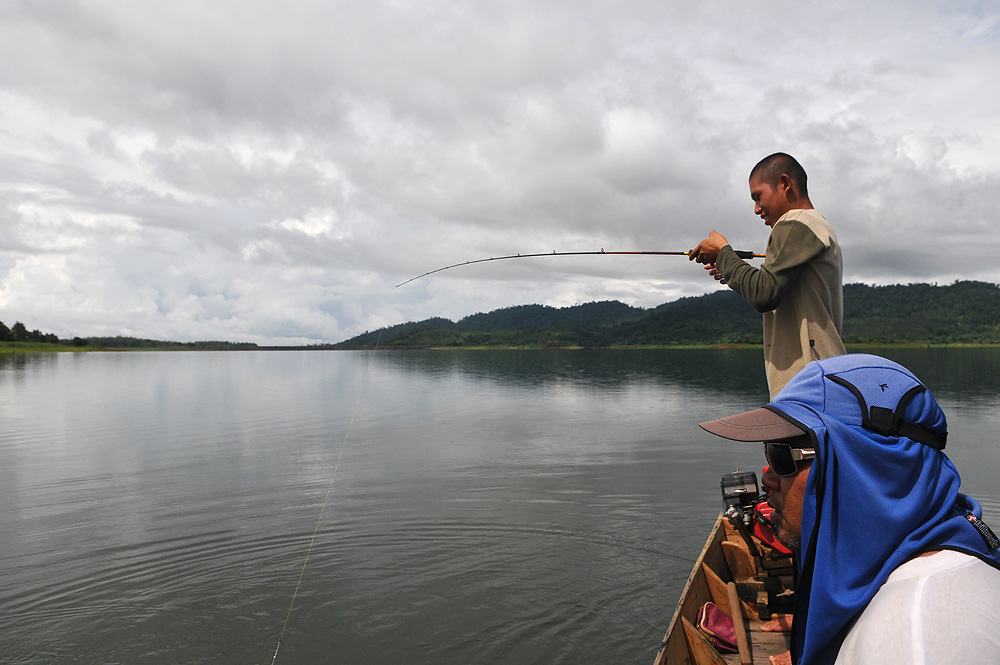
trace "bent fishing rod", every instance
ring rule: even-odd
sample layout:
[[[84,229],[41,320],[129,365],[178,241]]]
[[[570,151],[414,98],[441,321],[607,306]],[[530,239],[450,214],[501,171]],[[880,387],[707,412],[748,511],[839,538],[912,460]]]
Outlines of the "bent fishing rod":
[[[691,251],[607,251],[603,249],[596,251],[573,251],[563,252],[555,251],[544,253],[517,254],[484,258],[456,263],[423,273],[396,285],[397,288],[416,280],[442,271],[462,266],[485,262],[509,259],[528,258],[552,256],[606,255],[657,255],[688,256]],[[765,254],[757,253],[746,250],[734,250],[737,256],[742,259],[764,258]]]

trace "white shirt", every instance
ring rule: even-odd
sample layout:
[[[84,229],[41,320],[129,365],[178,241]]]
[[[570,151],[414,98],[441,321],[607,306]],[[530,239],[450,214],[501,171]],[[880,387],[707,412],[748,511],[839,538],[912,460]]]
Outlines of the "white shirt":
[[[851,628],[838,654],[836,665],[916,665],[1000,663],[1000,571],[973,556],[946,550],[932,555],[916,558],[898,567],[889,577]]]

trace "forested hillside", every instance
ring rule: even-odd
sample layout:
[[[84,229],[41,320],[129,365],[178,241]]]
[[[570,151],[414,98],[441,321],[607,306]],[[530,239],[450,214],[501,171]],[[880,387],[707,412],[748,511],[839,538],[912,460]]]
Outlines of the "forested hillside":
[[[845,312],[844,335],[847,342],[864,341],[912,341],[938,343],[1000,343],[1000,286],[983,282],[961,281],[948,286],[921,284],[881,286],[877,287],[855,284],[845,286]]]
[[[563,309],[531,304],[467,316],[457,322],[439,318],[402,324],[356,336],[337,345],[343,347],[373,345],[382,333],[379,344],[393,346],[622,346],[761,343],[761,316],[731,291],[722,290],[701,296],[681,299],[650,309],[635,308],[616,301],[591,303]],[[844,338],[847,343],[1000,343],[1000,285],[963,280],[947,286],[924,284],[881,286],[850,284],[844,288],[845,309]]]
[[[730,290],[720,290],[703,296],[684,298],[649,309],[637,308],[613,300],[560,308],[541,305],[522,305],[469,315],[456,322],[440,317],[405,323],[365,333],[336,344],[319,344],[309,348],[352,348],[379,345],[394,347],[593,347],[761,344],[761,316]],[[927,284],[876,286],[849,284],[844,287],[845,310],[844,337],[846,343],[1000,344],[1000,285],[962,280],[946,286]],[[19,321],[9,328],[0,321],[0,344],[15,347],[31,344],[112,349],[265,349],[252,343],[209,341],[183,343],[127,337],[96,337],[61,340],[54,334],[31,330]]]

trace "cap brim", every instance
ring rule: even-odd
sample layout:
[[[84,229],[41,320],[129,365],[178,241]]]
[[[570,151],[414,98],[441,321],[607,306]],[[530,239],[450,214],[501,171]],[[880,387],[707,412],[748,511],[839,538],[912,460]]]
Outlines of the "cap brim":
[[[764,407],[744,413],[700,423],[700,427],[709,432],[718,436],[737,441],[757,442],[789,439],[809,434],[809,430],[795,424],[777,410]]]

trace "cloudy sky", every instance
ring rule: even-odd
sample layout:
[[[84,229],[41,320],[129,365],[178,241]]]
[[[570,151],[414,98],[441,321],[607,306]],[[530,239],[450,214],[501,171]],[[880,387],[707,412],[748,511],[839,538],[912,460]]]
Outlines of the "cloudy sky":
[[[781,149],[798,157],[809,174],[812,202],[836,227],[845,255],[845,281],[871,284],[1000,279],[1000,85],[1000,9],[995,2],[677,2],[670,0],[507,0],[503,2],[413,0],[238,0],[148,2],[3,0],[0,8],[0,320],[67,337],[117,334],[186,341],[209,339],[289,344],[337,341],[377,327],[437,316],[452,318],[528,302],[562,306],[613,298],[642,308],[720,288],[698,266],[678,257],[552,257],[491,262],[449,270],[396,288],[405,279],[451,263],[506,254],[560,251],[688,250],[715,228],[739,248],[763,251],[768,230],[753,213],[746,183],[749,169],[762,156]]]

